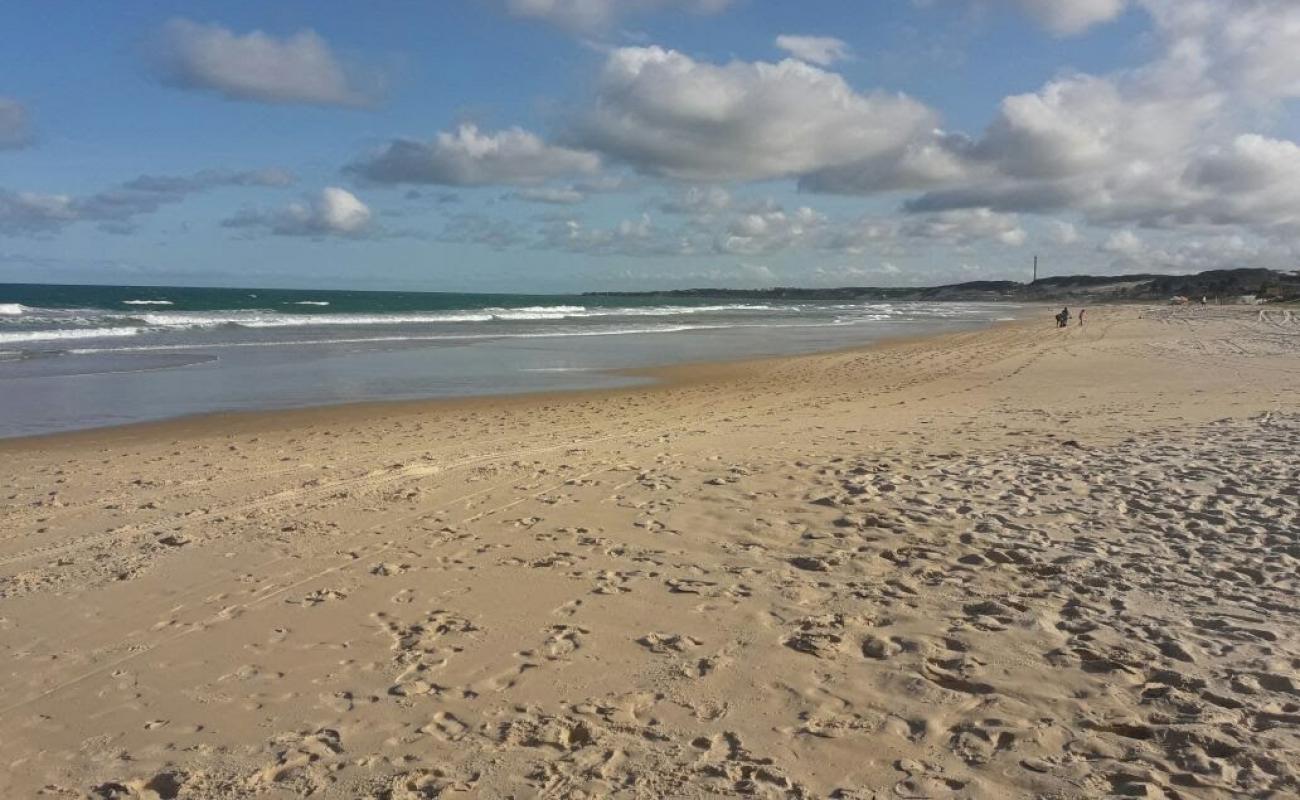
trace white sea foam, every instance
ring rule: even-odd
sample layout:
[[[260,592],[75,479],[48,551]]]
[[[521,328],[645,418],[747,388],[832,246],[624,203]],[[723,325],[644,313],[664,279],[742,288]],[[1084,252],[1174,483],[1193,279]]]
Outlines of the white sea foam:
[[[0,333],[0,343],[7,343],[104,338],[136,335],[143,331],[139,328],[84,328],[80,329],[58,329],[52,330]]]
[[[255,328],[432,324],[504,321],[517,322],[614,317],[655,317],[688,316],[706,313],[741,312],[776,312],[799,311],[798,306],[734,305],[588,308],[581,306],[542,306],[438,312],[347,314],[286,314],[267,310],[251,311],[221,311],[154,313],[135,315],[130,317],[116,316],[117,320],[132,319],[146,325],[167,328],[234,326]],[[322,301],[302,301],[315,304]]]
[[[18,316],[23,314],[28,309],[24,306],[16,303],[0,303],[0,316]]]
[[[174,305],[173,301],[163,300],[126,300],[121,302],[123,305],[142,306],[169,306]]]
[[[332,314],[310,315],[283,314],[267,311],[213,311],[209,312],[181,312],[134,315],[126,319],[138,320],[142,324],[166,328],[179,328],[196,327],[205,328],[229,325],[250,328],[275,328],[282,327],[387,325],[433,323],[474,322],[490,321],[493,317],[487,313],[373,314]]]
[[[740,328],[800,328],[829,327],[838,323],[760,324],[730,324],[710,325],[674,324],[652,327],[596,329],[581,331],[551,331],[504,334],[489,333],[471,334],[413,335],[293,340],[288,339],[246,342],[174,344],[70,349],[69,353],[85,355],[118,352],[136,352],[239,348],[255,348],[293,346],[327,346],[331,345],[408,342],[471,341],[513,339],[536,339],[660,334],[702,330],[726,330]]]
[[[0,343],[40,342],[140,335],[174,336],[193,330],[194,336],[148,344],[138,349],[178,350],[194,348],[255,347],[341,343],[448,341],[505,338],[531,338],[652,334],[691,330],[782,327],[821,327],[878,323],[921,323],[938,318],[959,318],[988,311],[977,306],[958,304],[747,304],[743,303],[693,306],[600,307],[565,305],[430,312],[300,314],[267,310],[161,311],[129,313],[87,309],[35,309],[13,304],[0,305],[0,313],[7,314]],[[289,335],[248,342],[213,341],[208,331],[224,328],[305,330],[350,327],[362,329],[373,327],[375,335],[343,334],[343,338],[321,332],[310,338]],[[389,327],[404,326],[385,336],[379,332]],[[454,323],[481,323],[466,330]],[[548,325],[548,321],[568,321],[563,325]],[[171,301],[136,301],[162,304]],[[300,301],[317,304],[327,301]]]
[[[293,305],[310,306],[329,306],[331,302],[325,301],[297,301],[293,303]]]

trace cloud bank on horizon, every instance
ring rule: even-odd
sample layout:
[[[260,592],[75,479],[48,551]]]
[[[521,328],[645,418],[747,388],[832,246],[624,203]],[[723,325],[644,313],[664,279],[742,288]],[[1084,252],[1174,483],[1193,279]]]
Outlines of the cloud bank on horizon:
[[[909,67],[904,89],[881,77],[888,67],[912,63],[834,15],[832,4],[809,3],[796,29],[761,3],[724,0],[459,0],[439,17],[452,26],[459,14],[523,41],[516,49],[468,34],[455,54],[437,53],[442,72],[418,73],[423,61],[361,35],[340,39],[339,22],[311,14],[273,31],[233,20],[170,18],[142,31],[135,90],[179,105],[181,130],[231,125],[224,140],[171,157],[188,170],[118,175],[95,186],[57,187],[60,169],[40,170],[47,150],[76,158],[78,142],[42,112],[63,105],[54,81],[45,96],[0,84],[0,160],[32,159],[22,182],[0,178],[0,279],[6,252],[28,247],[57,254],[61,243],[161,238],[184,251],[224,240],[237,249],[276,245],[286,260],[285,280],[321,274],[312,265],[326,263],[343,280],[364,260],[366,277],[429,286],[480,267],[464,286],[526,282],[533,289],[682,284],[703,273],[731,283],[923,282],[1019,275],[1031,248],[1081,271],[1169,271],[1238,266],[1293,268],[1300,248],[1300,59],[1300,6],[1288,0],[902,0],[867,13],[931,26],[936,60]],[[998,72],[990,37],[1018,35],[1027,25],[1043,40],[1036,89]],[[153,144],[147,127],[123,113],[119,140],[146,152]],[[456,78],[472,84],[468,103],[449,103],[440,96]],[[762,31],[714,45],[698,31]],[[969,84],[990,98],[984,110],[968,108]],[[1050,59],[1065,46],[1090,68]],[[941,52],[956,29],[963,32],[956,52]],[[549,67],[558,52],[571,67]]]

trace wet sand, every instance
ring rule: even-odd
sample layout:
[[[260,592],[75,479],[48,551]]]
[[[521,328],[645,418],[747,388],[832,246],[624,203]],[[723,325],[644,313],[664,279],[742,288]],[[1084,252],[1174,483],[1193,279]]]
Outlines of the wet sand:
[[[1044,319],[833,354],[660,370],[657,386],[567,394],[204,417],[0,444],[0,796],[9,797],[201,798],[664,797],[1294,797],[1300,786],[1300,326],[1293,315],[1252,309],[1115,307],[1089,310],[1087,327],[1056,330]]]

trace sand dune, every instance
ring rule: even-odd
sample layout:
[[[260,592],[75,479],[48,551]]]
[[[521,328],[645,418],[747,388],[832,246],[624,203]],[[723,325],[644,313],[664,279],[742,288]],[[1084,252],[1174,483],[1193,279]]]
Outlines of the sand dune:
[[[1045,319],[843,353],[666,370],[655,388],[506,399],[358,407],[200,419],[0,444],[0,795],[5,797],[186,798],[680,797],[869,798],[1295,797],[1300,787],[1300,319],[1272,310],[1132,308],[1090,310],[1088,327],[1057,330]]]

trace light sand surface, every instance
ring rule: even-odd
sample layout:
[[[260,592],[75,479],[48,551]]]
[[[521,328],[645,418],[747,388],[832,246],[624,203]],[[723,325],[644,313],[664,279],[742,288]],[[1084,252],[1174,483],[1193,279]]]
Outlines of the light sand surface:
[[[1044,319],[837,354],[669,370],[664,385],[636,390],[204,418],[0,445],[0,797],[192,798],[675,797],[854,798],[1297,797],[1300,771],[1300,321],[1278,310],[1119,308],[1090,310],[1088,327],[1056,330]]]

